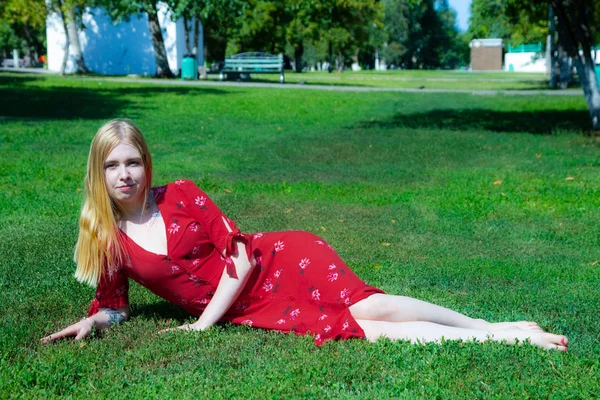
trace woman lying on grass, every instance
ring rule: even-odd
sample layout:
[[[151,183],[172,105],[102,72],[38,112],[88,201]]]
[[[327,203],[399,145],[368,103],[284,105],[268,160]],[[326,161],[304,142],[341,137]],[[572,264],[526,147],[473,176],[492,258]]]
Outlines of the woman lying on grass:
[[[129,120],[113,120],[102,126],[92,141],[85,180],[86,200],[81,212],[79,235],[75,253],[77,279],[98,287],[87,317],[61,331],[42,338],[43,344],[72,335],[78,340],[88,336],[94,328],[104,329],[129,318],[128,279],[132,279],[168,301],[199,317],[196,322],[178,327],[187,330],[205,330],[221,320],[266,329],[315,335],[316,345],[330,339],[364,338],[374,341],[381,337],[419,342],[439,342],[442,338],[449,340],[504,341],[509,344],[526,341],[546,349],[567,350],[567,337],[544,332],[536,323],[527,321],[494,323],[468,317],[457,312],[416,299],[388,294],[361,281],[325,241],[311,233],[296,231],[243,234],[193,182],[183,180],[152,188],[152,164],[150,155],[141,132]]]

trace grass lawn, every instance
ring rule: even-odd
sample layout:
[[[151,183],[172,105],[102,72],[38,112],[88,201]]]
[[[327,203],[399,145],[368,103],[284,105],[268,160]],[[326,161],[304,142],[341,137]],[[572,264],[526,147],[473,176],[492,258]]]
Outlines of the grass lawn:
[[[474,398],[596,398],[600,396],[600,293],[600,144],[585,134],[591,124],[583,96],[476,96],[464,94],[319,92],[245,88],[160,86],[0,73],[0,397],[247,398]],[[310,338],[226,325],[201,333],[155,334],[158,330],[192,320],[189,316],[135,284],[131,286],[132,320],[80,344],[68,340],[42,347],[38,339],[83,317],[95,290],[75,282],[72,252],[76,238],[83,177],[90,140],[100,125],[113,117],[131,117],[145,133],[154,157],[156,185],[182,178],[194,179],[245,232],[301,229],[319,234],[332,244],[362,279],[389,292],[420,298],[490,321],[532,319],[548,330],[569,336],[571,344],[568,353],[545,351],[532,346],[506,346],[496,343],[451,342],[423,345],[383,340],[373,344],[360,340],[332,342],[316,348]],[[440,72],[414,74],[419,79],[437,78]]]
[[[318,71],[302,73],[286,71],[285,78],[287,84],[296,84],[300,82],[313,85],[350,86],[388,88],[402,88],[415,89],[419,88],[436,89],[469,90],[544,90],[548,89],[547,77],[542,73],[523,73],[448,71],[403,71],[365,71],[355,72],[345,71],[341,73],[335,72],[331,73]],[[252,74],[252,81],[279,83],[279,75],[274,74]],[[218,79],[218,75],[210,74],[208,79]]]

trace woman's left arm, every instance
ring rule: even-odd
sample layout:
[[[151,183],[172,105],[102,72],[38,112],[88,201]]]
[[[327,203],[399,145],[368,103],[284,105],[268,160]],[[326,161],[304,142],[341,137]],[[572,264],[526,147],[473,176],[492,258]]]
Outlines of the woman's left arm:
[[[237,278],[234,278],[229,275],[226,267],[224,270],[216,290],[210,302],[206,307],[198,321],[192,324],[181,326],[181,329],[203,330],[210,327],[220,320],[240,294],[246,283],[255,264],[250,260],[246,251],[246,247],[244,243],[236,241],[236,253],[230,257],[234,264],[237,270]]]
[[[226,248],[222,252],[224,257],[228,257],[234,264],[236,273],[231,274],[225,267],[216,290],[210,302],[206,307],[196,323],[183,325],[178,327],[179,329],[194,330],[203,330],[210,327],[220,320],[240,294],[244,287],[256,262],[252,256],[252,260],[247,253],[245,243],[238,241],[234,241],[235,245],[235,252],[228,256]],[[231,233],[233,230],[230,226],[225,217],[221,217],[227,231]]]

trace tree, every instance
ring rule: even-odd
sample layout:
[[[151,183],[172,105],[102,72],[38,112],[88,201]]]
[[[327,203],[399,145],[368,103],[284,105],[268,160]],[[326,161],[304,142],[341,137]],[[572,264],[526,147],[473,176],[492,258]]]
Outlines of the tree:
[[[172,19],[175,20],[182,17],[184,25],[184,39],[186,43],[186,52],[196,57],[198,53],[197,45],[199,40],[200,32],[200,23],[202,24],[205,44],[214,42],[209,38],[213,35],[219,35],[228,36],[228,30],[242,6],[241,0],[170,0],[169,5],[173,12]],[[214,53],[225,54],[225,50],[226,44],[220,42],[221,50],[211,48],[210,54]],[[192,45],[190,45],[190,37],[193,33],[193,38]]]
[[[578,76],[581,83],[591,117],[593,129],[597,131],[600,130],[600,92],[595,71],[591,50],[599,36],[595,28],[598,5],[584,0],[552,0],[550,3],[555,16],[559,41],[569,55],[574,61]]]
[[[567,88],[571,81],[571,61],[566,52],[558,40],[552,8],[545,2],[532,2],[518,4],[511,0],[473,0],[471,7],[472,16],[469,34],[471,38],[486,38],[491,37],[504,39],[503,41],[512,45],[546,42],[548,52],[550,56],[550,87]]]
[[[409,69],[455,68],[462,64],[466,61],[467,48],[461,35],[456,25],[456,12],[448,6],[448,0],[427,0],[423,1],[409,0],[384,0],[384,29],[387,33],[387,40],[382,52],[387,62]]]
[[[3,22],[2,35],[12,47],[24,51],[27,67],[31,67],[37,62],[38,54],[43,48],[44,41],[39,38],[41,32],[45,33],[46,6],[43,0],[7,0],[0,5],[0,18]]]
[[[146,13],[148,17],[150,37],[152,41],[157,68],[155,76],[161,78],[173,78],[174,76],[169,66],[165,45],[158,17],[159,1],[155,0],[97,0],[97,4],[104,7],[107,11],[112,20],[116,22],[127,21],[131,15]]]
[[[586,0],[552,0],[548,1],[526,0],[500,0],[495,2],[502,5],[496,18],[511,21],[537,21],[542,25],[542,21],[547,21],[548,9],[552,10],[553,17],[550,18],[557,33],[557,43],[573,61],[583,90],[594,130],[600,130],[600,90],[598,86],[592,55],[592,48],[600,38],[600,33],[596,28],[600,11],[600,3]],[[493,1],[491,0],[474,0],[473,4],[483,1]]]
[[[88,73],[89,71],[85,63],[83,53],[79,39],[79,30],[83,28],[82,16],[88,6],[94,6],[92,0],[49,0],[47,3],[49,10],[59,13],[62,21],[65,34],[65,50],[63,59],[60,70],[60,74],[64,75],[71,48],[72,50],[72,55],[75,61],[75,73]]]
[[[370,27],[374,24],[378,25],[381,17],[382,6],[378,1],[372,0],[324,0],[317,3],[314,8],[314,19],[318,24],[320,31],[320,40],[325,41],[328,46],[329,62],[330,66],[335,65],[336,70],[342,71],[346,62],[346,59],[352,57],[356,60],[357,54],[362,46],[368,45],[371,31]]]

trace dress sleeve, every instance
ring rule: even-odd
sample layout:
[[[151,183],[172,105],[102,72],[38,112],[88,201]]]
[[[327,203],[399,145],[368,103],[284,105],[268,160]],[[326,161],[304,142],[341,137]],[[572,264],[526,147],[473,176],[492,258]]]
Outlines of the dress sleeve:
[[[236,241],[241,241],[248,246],[248,241],[236,226],[235,222],[227,217],[214,203],[205,192],[198,188],[196,184],[190,181],[184,180],[174,182],[183,192],[183,197],[187,200],[186,204],[193,218],[197,220],[207,234],[211,242],[220,253],[224,253],[226,257],[234,255],[236,251]],[[238,278],[233,263],[228,263],[228,272],[230,276]]]
[[[96,293],[88,312],[88,317],[89,317],[95,314],[102,308],[108,308],[115,309],[129,305],[128,293],[129,285],[128,277],[123,268],[120,268],[111,273],[106,271],[102,276],[96,290]]]

